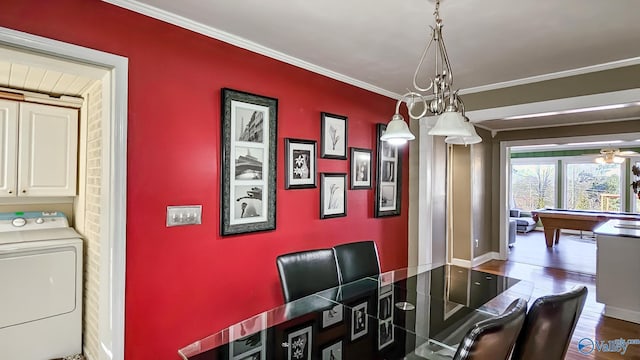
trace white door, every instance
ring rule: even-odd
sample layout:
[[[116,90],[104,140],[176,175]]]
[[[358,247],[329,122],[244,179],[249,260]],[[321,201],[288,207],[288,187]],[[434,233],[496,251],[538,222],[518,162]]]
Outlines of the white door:
[[[19,186],[19,196],[74,196],[76,192],[76,184],[78,133],[78,111],[74,109],[30,103],[22,103],[20,109],[19,170],[18,182]]]
[[[18,102],[0,99],[0,197],[12,197],[16,195],[17,167],[17,137],[18,115]]]

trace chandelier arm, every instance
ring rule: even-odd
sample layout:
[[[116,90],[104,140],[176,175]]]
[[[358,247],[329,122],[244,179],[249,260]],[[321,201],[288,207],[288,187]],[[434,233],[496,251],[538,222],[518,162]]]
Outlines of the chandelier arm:
[[[421,91],[423,92],[428,91],[434,86],[434,82],[433,79],[430,79],[430,83],[428,87],[424,88],[420,87],[417,83],[417,80],[419,72],[424,62],[426,55],[427,54],[430,47],[433,42],[433,37],[432,35],[431,39],[425,48],[421,57],[418,65],[415,71],[413,78],[413,85],[416,90]]]
[[[400,97],[396,104],[395,114],[399,114],[399,109],[403,101],[408,97],[416,98],[415,97],[420,98],[423,103],[423,111],[418,115],[414,115],[412,112],[413,105],[411,106],[407,106],[409,118],[416,120],[421,118],[425,116],[427,112],[428,108],[427,102],[423,96],[419,93],[410,91]]]
[[[442,38],[441,27],[438,28],[439,32],[440,40],[438,43],[442,57],[444,61],[447,73],[447,82],[450,88],[453,86],[453,73],[451,65],[449,60],[447,51],[446,50],[446,46],[444,42],[444,39]]]

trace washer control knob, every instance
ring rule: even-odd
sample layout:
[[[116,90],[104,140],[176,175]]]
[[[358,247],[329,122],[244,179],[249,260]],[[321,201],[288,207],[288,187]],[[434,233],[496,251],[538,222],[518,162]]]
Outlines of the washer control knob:
[[[44,223],[44,219],[42,218],[37,218],[35,221],[36,224],[40,224]]]
[[[25,218],[17,217],[19,218],[14,218],[12,221],[12,225],[16,227],[21,227],[27,224],[25,223],[27,222]]]

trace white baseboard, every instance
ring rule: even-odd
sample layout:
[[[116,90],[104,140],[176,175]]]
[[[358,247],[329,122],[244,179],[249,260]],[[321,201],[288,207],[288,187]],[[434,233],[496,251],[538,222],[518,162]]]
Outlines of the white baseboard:
[[[474,258],[471,263],[472,267],[474,267],[492,260],[500,260],[500,254],[497,252],[489,252]]]
[[[604,315],[610,317],[627,321],[635,323],[640,325],[640,312],[614,307],[605,304],[604,311]]]
[[[452,265],[469,268],[471,267],[471,261],[467,260],[452,258],[451,262],[449,263]]]

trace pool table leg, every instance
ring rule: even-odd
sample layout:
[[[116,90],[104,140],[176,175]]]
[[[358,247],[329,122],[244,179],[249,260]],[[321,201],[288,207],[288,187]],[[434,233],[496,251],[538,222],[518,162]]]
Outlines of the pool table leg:
[[[560,230],[553,228],[545,227],[544,229],[544,233],[546,242],[546,246],[550,248],[551,247],[553,247],[554,240],[554,236],[556,232],[556,230]]]
[[[560,230],[562,230],[558,228],[558,229],[555,230],[555,234],[554,238],[555,240],[555,244],[558,244],[560,235]]]

